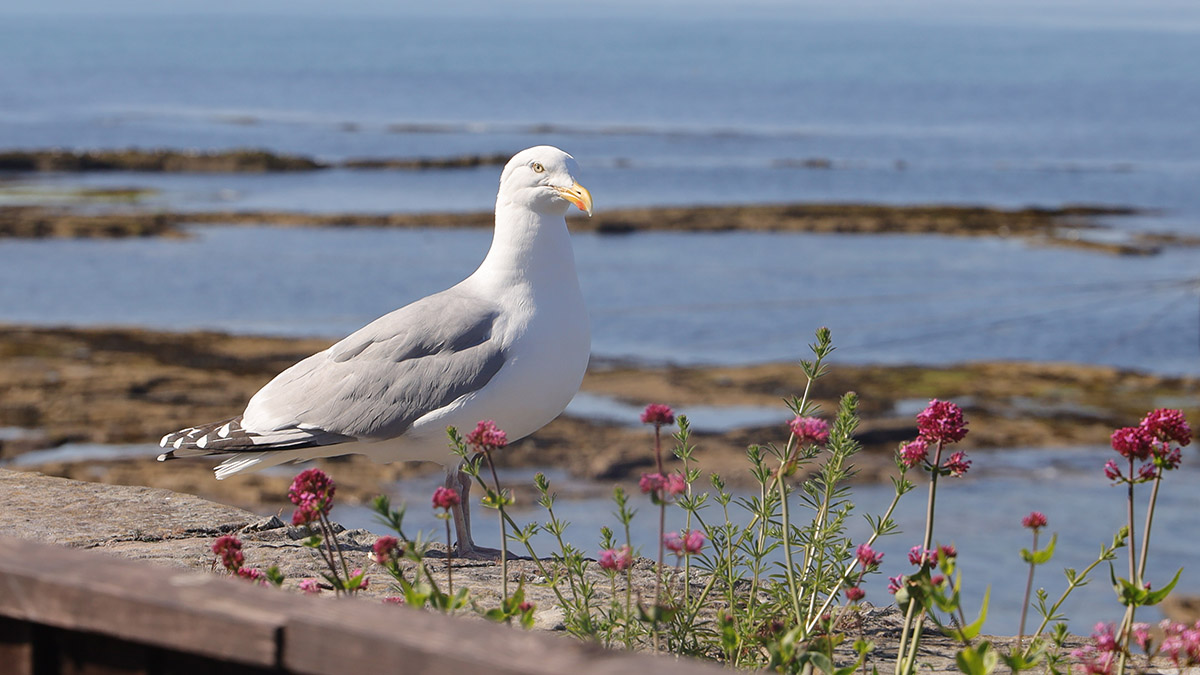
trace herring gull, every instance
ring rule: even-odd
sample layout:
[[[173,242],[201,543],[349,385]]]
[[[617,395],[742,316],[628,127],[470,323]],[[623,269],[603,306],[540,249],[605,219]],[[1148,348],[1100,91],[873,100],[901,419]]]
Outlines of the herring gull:
[[[493,420],[513,441],[533,433],[560,414],[580,387],[590,354],[589,319],[579,285],[565,214],[572,204],[591,215],[592,195],[574,179],[579,167],[570,155],[552,146],[539,146],[517,153],[502,170],[496,204],[493,240],[487,255],[473,274],[451,288],[413,302],[378,319],[326,349],[284,370],[253,396],[241,416],[168,433],[159,443],[168,450],[158,460],[201,455],[229,456],[215,470],[218,479],[279,464],[356,453],[381,461],[433,461],[447,467],[446,486],[457,486],[464,499],[454,513],[459,555],[473,553],[468,506],[469,478],[461,472],[447,442],[445,428],[472,429],[480,420]]]

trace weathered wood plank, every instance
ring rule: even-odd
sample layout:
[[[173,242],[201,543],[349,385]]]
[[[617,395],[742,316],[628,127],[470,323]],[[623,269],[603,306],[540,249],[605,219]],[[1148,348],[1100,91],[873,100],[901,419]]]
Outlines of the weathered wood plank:
[[[728,672],[715,665],[689,659],[659,658],[606,649],[565,636],[530,632],[464,617],[454,618],[409,608],[358,603],[324,603],[318,611],[290,616],[285,631],[283,666],[290,672],[312,675],[335,675],[346,672],[402,672],[408,675],[483,672],[493,675],[611,675],[654,671],[655,675],[717,675]]]
[[[289,600],[296,600],[278,592],[203,573],[173,570],[135,561],[120,560],[94,551],[81,551],[0,536],[0,616],[77,631],[92,632],[142,644],[238,662],[273,667],[277,665],[278,641]]]

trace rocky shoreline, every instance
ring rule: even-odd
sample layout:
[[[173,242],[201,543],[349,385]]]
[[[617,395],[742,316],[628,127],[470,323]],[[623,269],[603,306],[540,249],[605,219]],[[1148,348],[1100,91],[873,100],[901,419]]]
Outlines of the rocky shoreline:
[[[331,344],[329,340],[236,336],[218,333],[173,333],[134,329],[64,329],[0,326],[0,426],[27,431],[0,437],[0,463],[24,453],[68,443],[155,443],[163,433],[200,420],[217,420],[238,414],[251,395],[284,367]],[[812,393],[829,415],[844,392],[858,392],[862,422],[857,436],[865,449],[856,460],[859,482],[883,481],[892,473],[894,447],[916,434],[912,415],[900,409],[936,397],[960,401],[973,424],[965,450],[1106,444],[1110,432],[1167,401],[1200,401],[1200,381],[1091,366],[1000,362],[939,367],[834,365]],[[717,471],[733,484],[750,484],[744,456],[747,445],[785,441],[783,399],[803,391],[805,380],[797,364],[772,364],[738,367],[647,367],[594,363],[584,380],[583,391],[635,406],[657,401],[676,406],[779,406],[781,424],[694,434],[702,471]],[[564,415],[536,434],[507,448],[500,461],[508,467],[559,467],[580,480],[630,483],[652,465],[647,431],[631,419],[627,425]],[[21,467],[65,477],[168,488],[251,508],[280,501],[290,477],[257,473],[234,482],[212,480],[211,461],[189,460],[161,463],[143,459],[52,461]],[[431,469],[431,465],[376,465],[358,455],[322,462],[337,478],[348,500],[367,501],[393,482]],[[1200,406],[1183,406],[1190,417],[1200,416]]]
[[[1049,209],[1032,208],[1013,210],[947,205],[899,206],[810,203],[806,204],[636,208],[605,210],[588,219],[571,219],[573,231],[615,235],[654,231],[683,232],[779,232],[866,235],[880,234],[1021,237],[1039,245],[1064,246],[1115,255],[1154,255],[1167,246],[1198,246],[1200,238],[1166,233],[1136,233],[1116,242],[1088,235],[1106,231],[1097,218],[1135,213],[1129,209],[1078,206]],[[188,226],[370,227],[375,228],[489,228],[492,224],[492,213],[317,213],[278,211],[221,211],[187,212],[100,209],[94,210],[38,205],[0,206],[0,239],[183,237]],[[92,200],[121,201],[93,190]],[[116,190],[120,196],[137,195],[137,188]]]

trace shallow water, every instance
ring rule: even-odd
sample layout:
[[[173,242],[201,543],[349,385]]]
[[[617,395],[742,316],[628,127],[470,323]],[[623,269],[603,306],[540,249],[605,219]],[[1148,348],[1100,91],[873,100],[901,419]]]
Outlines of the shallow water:
[[[1200,251],[1172,249],[1153,259],[1097,255],[1070,249],[1032,247],[1015,239],[746,233],[697,234],[648,233],[622,236],[576,235],[576,259],[592,322],[594,356],[649,362],[741,364],[802,359],[817,326],[830,326],[838,349],[833,361],[942,364],[981,359],[1017,359],[1095,363],[1172,373],[1200,373]],[[244,333],[340,337],[404,303],[449,286],[470,273],[490,243],[490,232],[437,230],[221,228],[197,228],[189,240],[0,241],[0,321],[47,325],[130,325],[172,330],[216,329]]]

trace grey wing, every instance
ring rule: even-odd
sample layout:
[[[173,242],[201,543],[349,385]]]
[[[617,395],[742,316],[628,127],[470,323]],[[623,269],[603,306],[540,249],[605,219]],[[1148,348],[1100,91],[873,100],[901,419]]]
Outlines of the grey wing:
[[[305,359],[278,375],[252,398],[236,425],[240,443],[227,437],[198,445],[194,439],[184,439],[183,448],[195,447],[210,452],[238,452],[302,447],[362,439],[385,439],[403,434],[415,420],[485,386],[505,363],[505,350],[492,335],[500,309],[494,304],[451,289],[410,304],[375,321],[326,350]]]

